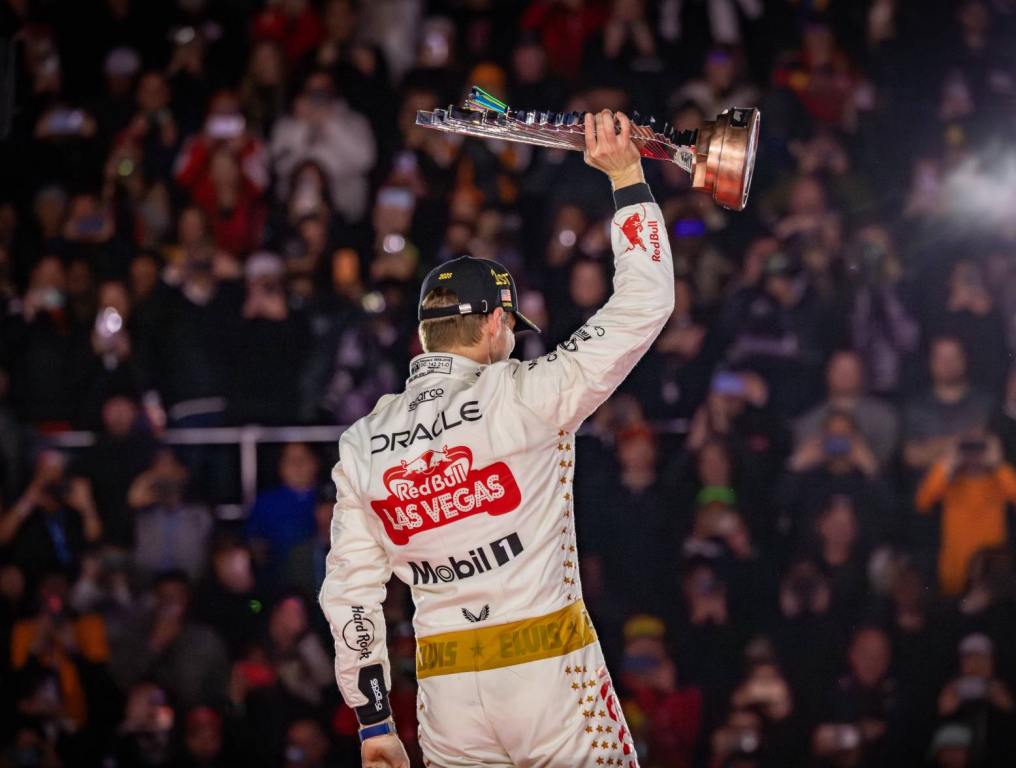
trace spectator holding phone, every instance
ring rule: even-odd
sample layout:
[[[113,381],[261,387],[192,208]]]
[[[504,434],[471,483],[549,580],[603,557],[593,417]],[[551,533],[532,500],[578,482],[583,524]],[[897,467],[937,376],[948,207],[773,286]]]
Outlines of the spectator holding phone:
[[[66,570],[70,572],[77,568],[86,544],[100,540],[102,525],[92,496],[90,483],[86,479],[69,477],[66,471],[66,457],[55,451],[44,451],[37,460],[34,477],[22,496],[0,517],[0,548],[9,548],[16,562],[24,568],[30,579],[48,570]]]
[[[644,753],[652,764],[665,768],[690,768],[693,764],[703,720],[703,697],[700,688],[679,686],[675,664],[667,654],[664,642],[665,623],[655,616],[636,615],[629,619],[624,626],[624,654],[621,667],[622,703],[636,742],[644,742],[647,748]]]
[[[267,156],[264,145],[247,127],[238,96],[230,91],[221,91],[212,98],[203,129],[189,138],[177,158],[174,174],[176,183],[191,194],[193,201],[206,208],[217,198],[213,159],[218,151],[223,150],[231,156],[237,165],[239,190],[254,197],[262,194],[268,184]]]
[[[938,698],[939,715],[944,718],[956,719],[970,726],[975,735],[971,748],[971,765],[1002,766],[1012,765],[1016,744],[1012,735],[1016,717],[1013,695],[1008,686],[996,673],[994,644],[986,634],[974,633],[963,638],[959,645],[959,672],[943,689]]]
[[[943,457],[931,466],[918,487],[915,499],[917,512],[928,515],[937,507],[941,508],[941,533],[938,564],[939,586],[946,595],[956,595],[963,589],[971,557],[980,549],[1008,544],[1009,534],[1006,513],[1007,505],[1016,503],[1016,469],[1004,461],[1000,442],[996,436],[974,431],[954,443]]]
[[[857,424],[858,430],[870,447],[880,468],[885,467],[893,455],[898,437],[898,419],[894,410],[881,400],[866,394],[865,371],[860,353],[850,350],[843,350],[834,354],[827,363],[826,372],[827,397],[824,402],[800,418],[795,425],[795,448],[799,448],[809,439],[820,433],[825,420],[832,411],[850,413]]]
[[[848,672],[837,681],[829,698],[825,722],[816,729],[813,740],[814,754],[827,758],[840,753],[859,751],[863,758],[859,765],[875,767],[891,765],[886,738],[891,724],[896,715],[898,693],[896,684],[890,673],[892,654],[890,639],[879,626],[863,626],[854,632],[848,651]]]

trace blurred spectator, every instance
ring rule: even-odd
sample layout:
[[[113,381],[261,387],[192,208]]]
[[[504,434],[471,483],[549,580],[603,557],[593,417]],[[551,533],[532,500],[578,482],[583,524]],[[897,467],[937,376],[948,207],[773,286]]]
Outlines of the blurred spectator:
[[[905,381],[904,364],[916,350],[920,332],[919,326],[905,303],[901,288],[902,270],[890,232],[884,227],[876,224],[863,227],[856,232],[850,247],[847,265],[855,282],[855,291],[849,319],[851,340],[858,354],[863,356],[871,390],[881,394],[896,393]]]
[[[273,169],[278,178],[277,194],[283,199],[301,191],[291,184],[293,171],[304,162],[312,160],[325,170],[329,184],[329,194],[337,212],[350,222],[360,222],[367,209],[368,192],[366,175],[375,163],[375,142],[366,118],[350,109],[344,100],[336,96],[332,77],[322,71],[308,77],[301,92],[294,101],[292,114],[281,117],[276,123],[272,133],[271,150]]]
[[[113,655],[117,660],[111,671],[118,685],[133,697],[136,684],[149,680],[171,693],[175,702],[183,708],[205,703],[215,704],[224,701],[227,690],[229,664],[226,650],[221,640],[213,630],[194,621],[190,616],[191,591],[186,575],[171,571],[159,576],[153,588],[151,606],[140,612],[113,643]]]
[[[780,622],[774,633],[774,643],[786,672],[788,681],[794,692],[795,706],[803,713],[818,713],[840,670],[840,661],[845,645],[839,624],[831,613],[832,593],[828,579],[813,562],[805,559],[796,561],[787,568],[781,582],[779,592]]]
[[[736,48],[725,46],[715,46],[707,53],[701,78],[685,83],[671,98],[685,102],[693,102],[709,120],[727,108],[756,106],[761,98],[758,90],[743,79],[743,53]]]
[[[942,513],[938,568],[940,587],[945,594],[954,595],[964,587],[971,555],[983,548],[1005,545],[1009,542],[1007,506],[1016,502],[1016,470],[1004,461],[1000,441],[994,436],[973,433],[951,446],[944,456],[931,467],[918,488],[915,503],[919,512],[928,513],[940,504]]]
[[[285,110],[286,100],[286,68],[281,47],[276,41],[264,40],[256,44],[251,51],[246,74],[240,88],[244,114],[250,126],[263,140],[271,134],[272,127]]]
[[[15,623],[11,631],[10,650],[11,669],[15,672],[12,684],[28,695],[28,702],[21,705],[23,714],[52,718],[57,731],[69,739],[81,729],[91,727],[97,739],[104,726],[103,717],[109,715],[112,702],[101,699],[110,694],[106,665],[110,658],[104,622],[100,616],[92,614],[77,615],[68,603],[68,579],[60,573],[50,573],[39,584],[33,614]],[[44,690],[47,685],[53,687],[48,693]]]
[[[320,724],[313,720],[301,720],[294,723],[289,727],[287,737],[287,744],[284,754],[284,768],[336,768],[337,764],[331,759],[329,742]]]
[[[744,627],[738,620],[742,617],[732,615],[728,596],[729,586],[714,563],[705,557],[689,561],[681,580],[681,615],[670,621],[676,628],[673,634],[676,648],[676,661],[686,681],[698,687],[705,697],[706,717],[707,721],[717,716],[734,686],[739,671],[728,661],[739,657],[746,641]]]
[[[655,587],[668,560],[668,544],[673,541],[672,524],[665,500],[666,492],[658,480],[656,438],[646,424],[636,424],[619,431],[615,436],[619,474],[603,491],[609,501],[597,510],[598,516],[590,520],[590,527],[595,527],[583,555],[601,560],[604,582],[609,592],[626,595],[626,601],[637,610],[649,610],[656,601]],[[631,562],[642,561],[642,568],[632,569]]]
[[[972,763],[991,766],[1002,766],[1011,761],[1016,747],[1012,729],[1014,720],[1014,700],[1009,686],[996,676],[994,647],[990,637],[977,633],[966,636],[959,645],[959,674],[943,688],[938,699],[938,709],[942,717],[956,719],[969,725],[978,736],[971,745]]]
[[[192,199],[213,220],[218,217],[224,205],[229,209],[250,208],[258,204],[259,196],[267,186],[267,154],[263,143],[248,130],[238,97],[233,92],[221,91],[212,99],[202,132],[195,134],[184,144],[177,159],[174,175],[176,183],[191,194]],[[231,218],[226,216],[221,219],[225,238]],[[255,230],[251,227],[247,232],[253,235]]]
[[[132,686],[127,693],[123,719],[117,730],[117,740],[114,750],[116,764],[125,766],[138,765],[156,766],[160,768],[173,765],[177,757],[177,749],[174,738],[174,730],[177,724],[177,714],[166,689],[152,682],[142,681]]]
[[[256,582],[252,556],[249,548],[230,535],[221,535],[212,547],[209,572],[195,596],[194,614],[196,618],[215,630],[225,642],[232,658],[236,658],[248,649],[258,634],[263,623],[264,597]]]
[[[937,314],[930,322],[932,332],[940,336],[950,335],[957,339],[968,353],[968,371],[971,384],[991,394],[1001,391],[1007,373],[1008,357],[1005,344],[984,344],[983,339],[1005,339],[1005,322],[994,305],[994,301],[986,283],[984,273],[979,262],[972,259],[962,259],[955,264],[950,275],[945,313]]]
[[[76,375],[75,355],[81,355],[88,329],[75,323],[67,308],[67,277],[63,264],[55,257],[45,257],[38,262],[32,270],[27,290],[15,317],[7,326],[11,359],[11,399],[24,419],[39,426],[66,426],[77,416]]]
[[[224,768],[238,758],[225,750],[223,718],[214,708],[203,706],[190,710],[185,717],[183,741],[185,756],[181,764],[187,768]]]
[[[1010,369],[1007,379],[1002,405],[1000,410],[993,422],[993,432],[997,433],[1000,437],[1006,459],[1009,463],[1016,463],[1016,365]]]
[[[253,19],[253,36],[255,40],[272,40],[282,45],[290,65],[294,65],[317,46],[322,36],[321,20],[315,7],[309,0],[285,0],[271,3]]]
[[[830,579],[833,595],[833,611],[838,615],[852,621],[864,604],[867,590],[868,543],[862,536],[860,521],[852,499],[844,495],[832,495],[816,519],[814,529],[817,542],[816,559]]]
[[[782,493],[784,518],[780,519],[780,531],[784,533],[809,531],[815,515],[825,508],[826,501],[835,495],[845,496],[864,517],[861,525],[875,535],[881,535],[895,527],[895,521],[890,517],[893,507],[892,490],[878,474],[878,461],[850,415],[833,410],[823,422],[821,432],[804,442],[788,460],[789,472],[784,479]]]
[[[307,331],[302,314],[290,310],[284,282],[284,264],[276,254],[261,252],[252,256],[245,265],[246,295],[242,310],[242,319],[234,349],[237,361],[232,374],[233,381],[228,418],[237,423],[287,424],[296,421],[300,403],[299,378],[293,373],[302,370],[305,360]]]
[[[869,626],[855,630],[848,651],[849,671],[837,683],[831,694],[823,723],[815,730],[813,751],[817,756],[829,759],[844,753],[860,753],[856,764],[868,766],[892,765],[887,736],[896,716],[897,685],[890,675],[892,651],[889,639],[881,628]]]
[[[773,405],[780,411],[793,415],[816,400],[818,395],[818,375],[827,351],[832,344],[834,324],[827,319],[824,305],[809,284],[798,262],[786,254],[778,252],[767,257],[759,289],[745,295],[745,306],[730,311],[738,313],[730,319],[732,343],[726,354],[731,363],[739,367],[750,367],[765,378],[774,394]],[[781,387],[771,386],[779,380]]]
[[[812,439],[822,431],[824,423],[831,413],[837,412],[850,414],[873,454],[880,468],[884,469],[895,454],[898,436],[898,420],[892,408],[882,401],[865,393],[865,374],[860,356],[852,351],[842,351],[833,355],[827,364],[826,371],[827,400],[798,419],[795,425],[795,448]]]
[[[962,343],[954,337],[944,336],[933,339],[930,346],[930,360],[931,386],[929,390],[913,399],[907,404],[904,414],[904,460],[907,466],[916,470],[926,469],[944,456],[950,446],[965,432],[986,426],[992,405],[989,397],[972,386],[968,377],[968,359]]]
[[[75,466],[75,471],[90,481],[103,527],[103,542],[127,550],[134,545],[134,517],[128,508],[128,491],[134,481],[151,463],[156,446],[155,441],[142,422],[138,404],[128,396],[114,394],[102,404],[102,431],[97,435],[96,443],[85,451]]]
[[[303,541],[293,546],[289,553],[285,568],[285,580],[287,584],[298,589],[304,594],[310,596],[318,594],[324,579],[325,571],[325,560],[331,544],[331,531],[335,498],[335,492],[330,485],[325,485],[318,492],[314,509],[316,529],[312,535]]]
[[[970,768],[971,764],[973,736],[969,728],[960,724],[948,723],[936,731],[929,749],[929,755],[935,768]]]
[[[148,577],[171,570],[182,570],[193,582],[202,574],[207,560],[207,546],[212,526],[212,519],[206,504],[187,502],[188,471],[170,449],[163,449],[156,454],[148,468],[134,479],[127,492],[127,503],[135,513],[134,528],[134,563]]]
[[[291,549],[317,531],[314,507],[320,465],[318,457],[308,445],[303,443],[292,443],[283,447],[278,464],[279,486],[260,492],[247,520],[245,530],[255,556],[255,562],[268,573],[275,574],[277,569],[284,565]]]
[[[624,628],[625,645],[620,677],[624,694],[621,698],[626,717],[631,723],[633,741],[645,746],[640,757],[651,764],[675,768],[690,768],[693,764],[701,729],[703,715],[702,692],[696,687],[679,687],[674,663],[667,655],[664,643],[664,624],[659,618],[637,614],[627,621]]]
[[[89,482],[83,478],[68,476],[65,457],[56,451],[43,451],[37,458],[33,478],[24,493],[0,518],[0,544],[23,570],[32,582],[44,572],[54,570],[75,573],[86,545],[99,540],[102,534],[102,524],[97,511]]]

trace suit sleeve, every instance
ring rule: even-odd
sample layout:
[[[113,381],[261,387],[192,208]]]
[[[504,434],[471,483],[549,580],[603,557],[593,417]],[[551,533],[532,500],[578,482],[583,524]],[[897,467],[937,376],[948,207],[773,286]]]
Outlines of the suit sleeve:
[[[326,562],[326,573],[319,599],[334,637],[336,677],[341,694],[363,725],[379,722],[391,715],[388,698],[391,682],[386,642],[386,629],[382,606],[392,569],[389,558],[369,524],[367,513],[341,459],[353,448],[344,439],[340,445],[340,461],[331,472],[337,491],[331,529],[331,547]]]
[[[515,368],[514,377],[517,394],[522,403],[555,428],[573,431],[610,396],[652,344],[670,317],[674,304],[673,263],[663,215],[645,183],[617,190],[614,197],[618,208],[611,224],[615,271],[612,297],[593,317],[555,350],[535,360],[521,362]]]

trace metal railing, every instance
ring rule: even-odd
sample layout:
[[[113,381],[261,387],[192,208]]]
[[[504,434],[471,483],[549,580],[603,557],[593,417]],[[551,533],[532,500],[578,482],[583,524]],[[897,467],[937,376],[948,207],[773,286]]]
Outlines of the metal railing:
[[[290,442],[327,443],[336,442],[348,426],[292,426],[270,427],[254,425],[235,427],[167,429],[158,436],[161,442],[172,445],[238,445],[240,454],[240,478],[244,508],[248,509],[254,502],[258,488],[258,468],[257,451],[260,444],[286,443]],[[49,446],[72,449],[87,448],[95,443],[95,433],[88,431],[70,431],[42,436],[40,441]],[[685,434],[689,426],[684,419],[653,423],[658,433],[676,435]]]
[[[167,429],[158,437],[161,442],[172,445],[238,445],[240,454],[240,479],[244,506],[248,508],[254,501],[258,488],[258,468],[257,453],[259,444],[296,442],[319,443],[336,442],[348,426],[308,426],[268,427],[255,425],[236,427]],[[46,435],[40,440],[47,445],[59,448],[85,448],[95,444],[95,433],[87,431],[71,431]]]

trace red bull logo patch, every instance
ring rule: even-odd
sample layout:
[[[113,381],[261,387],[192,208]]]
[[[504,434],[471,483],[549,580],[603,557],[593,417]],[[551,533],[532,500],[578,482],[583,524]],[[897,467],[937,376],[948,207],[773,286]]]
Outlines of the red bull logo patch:
[[[641,213],[634,213],[630,215],[618,226],[622,234],[628,242],[628,246],[622,253],[626,253],[638,247],[644,252],[649,252],[643,234],[648,227],[648,233],[647,238],[652,249],[651,257],[653,261],[657,262],[661,261],[660,223],[655,220],[647,221],[645,206],[641,206]]]
[[[371,501],[371,506],[380,519],[393,543],[404,546],[412,536],[478,514],[503,515],[519,507],[521,495],[518,485],[508,466],[501,461],[475,470],[472,465],[472,453],[467,446],[445,447],[441,450],[429,450],[409,462],[405,460],[384,472],[383,481],[389,493],[388,499]]]

